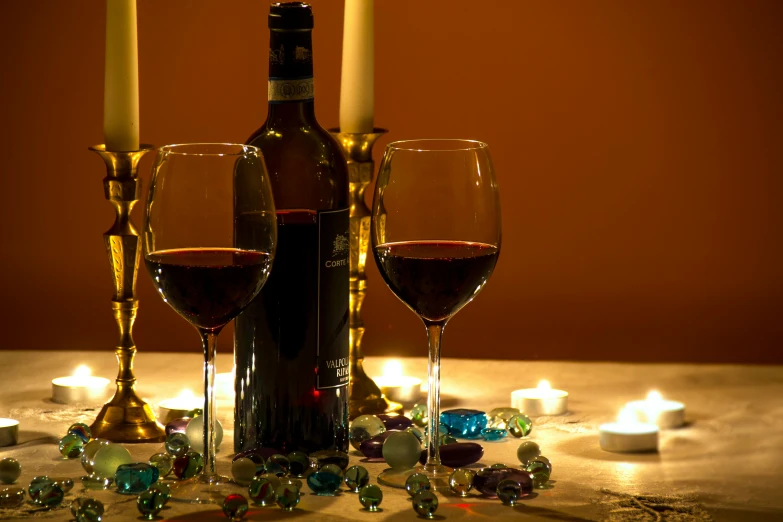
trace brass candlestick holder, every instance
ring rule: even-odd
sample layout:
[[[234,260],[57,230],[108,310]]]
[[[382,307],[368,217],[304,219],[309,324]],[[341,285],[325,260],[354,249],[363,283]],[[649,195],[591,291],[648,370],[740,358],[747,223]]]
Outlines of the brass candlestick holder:
[[[370,237],[371,213],[364,200],[365,191],[373,177],[375,168],[372,156],[372,146],[379,137],[386,133],[386,129],[375,128],[372,133],[344,133],[336,129],[329,129],[342,147],[347,160],[349,177],[350,203],[350,295],[349,300],[350,352],[349,415],[351,419],[364,414],[372,414],[402,412],[403,406],[386,398],[376,384],[366,373],[363,367],[364,356],[361,350],[361,342],[365,329],[361,314],[361,309],[367,286],[365,269]]]
[[[130,217],[131,210],[139,198],[140,184],[137,178],[138,164],[143,155],[154,148],[149,145],[141,145],[140,150],[124,152],[107,151],[104,144],[89,148],[100,155],[107,167],[107,175],[104,179],[105,196],[114,206],[116,213],[115,223],[104,235],[104,242],[109,259],[114,287],[112,306],[114,317],[119,329],[119,341],[115,349],[120,369],[116,381],[117,389],[112,399],[105,404],[91,427],[93,437],[106,439],[115,442],[160,442],[165,440],[165,431],[157,421],[149,405],[139,398],[134,389],[136,379],[133,372],[133,364],[136,348],[132,335],[132,328],[137,314],[138,302],[136,295],[136,283],[141,251],[140,239]]]

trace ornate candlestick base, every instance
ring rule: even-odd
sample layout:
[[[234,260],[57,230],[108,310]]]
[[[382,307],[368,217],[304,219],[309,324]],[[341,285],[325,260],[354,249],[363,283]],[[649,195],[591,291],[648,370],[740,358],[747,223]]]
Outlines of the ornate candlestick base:
[[[132,337],[132,328],[137,314],[138,302],[135,289],[141,250],[140,238],[130,219],[130,213],[139,196],[140,186],[137,176],[138,164],[142,156],[154,148],[149,145],[142,145],[140,150],[124,152],[106,151],[104,144],[89,148],[100,155],[107,167],[107,175],[104,179],[105,196],[114,206],[116,213],[115,223],[104,235],[104,241],[112,272],[114,287],[112,306],[114,317],[119,329],[119,341],[115,349],[120,369],[116,380],[117,390],[113,398],[105,404],[91,427],[93,437],[106,439],[113,442],[160,442],[165,440],[165,430],[156,420],[151,408],[137,396],[134,387],[136,379],[133,373],[133,359],[137,350]]]
[[[363,367],[364,356],[361,351],[361,341],[365,330],[361,315],[361,308],[366,292],[366,278],[365,269],[370,237],[371,213],[364,201],[365,190],[374,176],[374,163],[372,157],[372,146],[379,137],[386,133],[386,129],[375,128],[372,133],[344,133],[335,128],[329,130],[342,146],[348,165],[350,192],[350,354],[349,417],[352,419],[360,415],[398,412],[402,412],[403,406],[386,398],[372,379],[368,377]]]

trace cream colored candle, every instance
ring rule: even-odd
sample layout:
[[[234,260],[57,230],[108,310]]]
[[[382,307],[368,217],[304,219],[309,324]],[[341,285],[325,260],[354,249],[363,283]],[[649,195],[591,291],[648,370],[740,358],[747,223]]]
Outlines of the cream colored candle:
[[[106,21],[105,72],[104,105],[104,139],[107,151],[130,151],[139,149],[139,112],[138,59],[136,16],[136,0],[107,0]]]
[[[373,131],[374,91],[374,31],[373,24],[374,0],[345,0],[343,44],[339,121],[341,132],[354,133],[368,133]]]

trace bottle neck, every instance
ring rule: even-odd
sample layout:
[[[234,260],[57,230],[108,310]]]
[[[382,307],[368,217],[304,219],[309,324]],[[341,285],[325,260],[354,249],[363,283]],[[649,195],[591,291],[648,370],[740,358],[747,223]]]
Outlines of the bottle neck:
[[[272,124],[276,122],[315,121],[312,46],[312,30],[285,30],[271,29],[270,34],[268,101],[269,103],[267,124]]]

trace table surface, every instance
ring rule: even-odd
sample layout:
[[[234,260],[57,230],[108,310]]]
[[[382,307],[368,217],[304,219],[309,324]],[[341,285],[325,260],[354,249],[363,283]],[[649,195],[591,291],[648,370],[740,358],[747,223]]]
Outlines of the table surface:
[[[465,407],[486,410],[509,405],[511,390],[535,386],[540,378],[570,392],[568,416],[538,418],[529,439],[536,441],[553,464],[552,488],[540,491],[514,508],[503,507],[498,501],[471,495],[467,499],[441,494],[438,514],[450,519],[525,518],[531,520],[585,521],[590,520],[657,520],[653,518],[633,518],[653,504],[666,504],[680,509],[680,520],[783,520],[783,366],[752,366],[541,362],[444,359],[442,367],[442,408]],[[139,520],[133,499],[110,491],[84,492],[78,478],[84,474],[78,459],[66,460],[59,455],[56,442],[72,422],[92,422],[100,405],[61,406],[51,401],[51,378],[70,374],[78,364],[87,363],[96,375],[114,378],[116,367],[114,353],[0,351],[0,416],[20,420],[19,445],[0,449],[0,457],[15,457],[22,465],[21,486],[37,475],[68,476],[77,481],[61,508],[51,511],[0,510],[0,520],[25,516],[58,520],[71,520],[67,506],[76,495],[88,494],[106,503],[105,521]],[[686,402],[686,427],[661,432],[659,453],[634,455],[606,453],[598,447],[598,425],[613,419],[627,401],[643,398],[650,389],[658,389],[667,398]],[[300,518],[328,521],[365,520],[416,520],[405,491],[382,487],[385,495],[380,513],[363,512],[355,494],[344,492],[337,497],[316,497],[304,486],[302,500],[294,514],[272,507],[251,509],[246,519],[269,520]],[[184,387],[199,391],[203,359],[199,354],[139,353],[136,359],[137,391],[152,404],[177,395]],[[174,520],[225,520],[217,505],[199,506],[171,502],[161,515]],[[485,456],[476,467],[502,462],[513,466],[519,439],[508,438],[500,442],[485,442]],[[218,415],[226,429],[225,442],[218,456],[219,472],[230,475],[233,427],[231,407],[223,407]],[[162,444],[127,444],[134,458],[143,461],[162,449]],[[402,358],[405,374],[426,377],[425,358]],[[365,365],[370,375],[380,375],[385,358],[367,358]],[[231,370],[231,356],[218,355],[218,372]],[[362,463],[375,479],[384,464]],[[362,456],[351,449],[351,463],[360,463]],[[667,495],[666,499],[647,499],[641,495]]]

